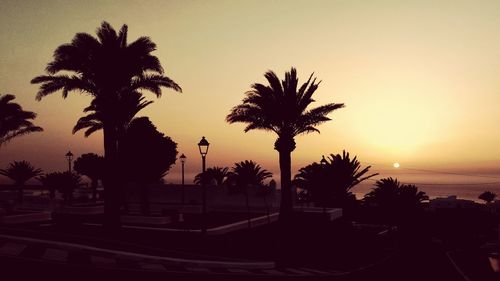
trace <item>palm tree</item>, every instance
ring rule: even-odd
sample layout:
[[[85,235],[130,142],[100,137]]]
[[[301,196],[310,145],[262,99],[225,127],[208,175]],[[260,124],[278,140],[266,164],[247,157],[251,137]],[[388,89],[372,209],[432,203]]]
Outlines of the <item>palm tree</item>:
[[[393,207],[397,204],[399,191],[401,187],[401,183],[396,179],[390,178],[384,178],[379,180],[375,183],[375,187],[370,192],[365,195],[364,200],[367,203],[372,205],[388,207]]]
[[[409,184],[401,184],[397,179],[389,178],[385,178],[377,181],[374,189],[365,195],[363,201],[369,205],[378,207],[382,213],[381,218],[398,221],[401,223],[414,219],[416,214],[421,211],[424,202],[430,198],[423,191],[419,191],[415,185]]]
[[[272,177],[272,173],[266,170],[261,168],[261,166],[254,162],[250,160],[245,160],[235,164],[228,176],[227,181],[232,185],[237,187],[254,186],[260,186],[264,184],[264,180]]]
[[[16,98],[14,95],[7,94],[5,95],[0,95],[0,147],[14,138],[19,136],[28,134],[34,132],[39,132],[44,130],[40,127],[36,126],[29,120],[35,119],[36,115],[34,112],[24,111],[20,105],[12,101]]]
[[[98,181],[103,178],[104,159],[103,157],[93,153],[86,153],[88,154],[83,154],[78,158],[74,162],[74,170],[79,174],[87,176],[91,181],[92,190],[93,194],[92,196],[93,200],[96,200],[97,194]]]
[[[27,161],[15,161],[9,164],[8,168],[0,170],[0,174],[5,176],[13,180],[15,185],[18,189],[18,202],[22,204],[25,183],[32,178],[39,176],[42,172],[42,170],[36,168]]]
[[[43,185],[49,189],[51,194],[50,197],[53,199],[55,196],[55,191],[62,193],[64,202],[70,205],[72,204],[73,196],[73,190],[82,186],[81,178],[80,174],[67,172],[55,172],[43,175],[37,178]]]
[[[145,100],[145,99],[140,92],[135,91],[121,97],[120,103],[116,104],[115,112],[116,120],[119,122],[118,127],[118,132],[119,140],[124,136],[125,132],[134,118],[135,115],[141,110],[154,102]],[[73,129],[73,134],[81,130],[86,129],[83,136],[87,137],[95,132],[103,129],[103,115],[105,114],[100,109],[96,100],[92,100],[91,105],[83,110],[88,114],[80,118],[77,122]]]
[[[484,201],[488,204],[495,200],[495,199],[497,195],[494,193],[490,191],[486,191],[482,193],[477,197],[480,199]]]
[[[213,182],[216,186],[220,186],[224,183],[225,183],[230,173],[229,168],[225,167],[221,167],[215,166],[210,168],[208,168],[203,174],[203,172],[196,175],[194,179],[194,183],[198,185],[202,185],[203,183],[207,185],[212,183]]]
[[[325,207],[330,206],[347,207],[351,202],[355,201],[355,196],[350,190],[360,183],[368,179],[378,175],[378,173],[366,175],[371,167],[370,165],[362,169],[361,165],[356,156],[351,160],[349,153],[344,150],[342,154],[330,154],[321,164],[315,162],[307,166],[300,169],[293,182],[307,193],[306,198],[310,198],[315,203]]]
[[[242,104],[235,106],[226,118],[226,122],[233,123],[239,122],[247,124],[245,132],[256,129],[271,131],[277,134],[278,137],[273,148],[278,151],[281,176],[281,191],[282,197],[280,209],[280,219],[288,218],[293,210],[291,187],[291,153],[295,148],[294,136],[319,131],[315,126],[330,120],[327,115],[337,109],[342,108],[344,104],[331,103],[311,109],[307,108],[313,101],[312,96],[320,84],[316,79],[312,79],[313,73],[307,81],[298,88],[298,79],[296,69],[291,67],[291,71],[285,74],[285,78],[282,82],[273,71],[268,71],[264,75],[268,82],[267,86],[259,83],[253,84],[251,90],[247,92]]]
[[[252,161],[246,160],[235,164],[228,176],[227,181],[232,189],[233,192],[240,192],[242,191],[245,197],[245,201],[247,212],[248,224],[250,228],[250,209],[248,193],[247,187],[251,186],[262,187],[264,184],[264,180],[272,177],[272,173],[262,168],[257,164]]]
[[[412,184],[405,184],[400,187],[399,192],[399,201],[398,199],[399,205],[403,208],[412,208],[421,206],[423,202],[424,202],[430,199],[429,198],[424,191],[418,191],[418,187]]]
[[[70,91],[78,91],[89,94],[93,97],[92,104],[84,110],[91,113],[85,117],[81,118],[75,127],[74,132],[87,127],[86,136],[97,130],[102,128],[104,140],[104,154],[106,165],[104,182],[105,188],[105,207],[106,225],[110,227],[119,227],[119,212],[122,202],[122,191],[119,184],[119,174],[117,170],[117,149],[120,136],[123,132],[123,128],[139,110],[151,103],[144,102],[141,95],[141,91],[146,90],[154,93],[157,97],[161,96],[161,87],[170,88],[180,92],[181,88],[171,79],[163,75],[163,69],[157,57],[151,54],[156,49],[156,45],[147,37],[141,37],[128,45],[127,36],[128,27],[123,25],[118,34],[109,23],[104,22],[97,30],[97,39],[88,33],[77,33],[71,43],[59,46],[54,53],[54,60],[48,64],[47,69],[48,75],[37,76],[30,82],[41,85],[37,95],[37,100],[62,89],[62,95],[65,99]],[[128,107],[131,103],[133,108]]]

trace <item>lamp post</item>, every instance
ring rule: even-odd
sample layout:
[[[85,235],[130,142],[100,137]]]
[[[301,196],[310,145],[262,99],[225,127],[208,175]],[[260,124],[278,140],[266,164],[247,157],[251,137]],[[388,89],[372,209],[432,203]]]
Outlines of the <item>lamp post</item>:
[[[181,200],[183,206],[185,202],[185,179],[184,166],[187,158],[183,153],[179,158],[181,162],[182,172],[182,189],[181,193],[182,198]]]
[[[198,144],[199,150],[202,157],[202,173],[204,173],[206,169],[206,156],[208,152],[209,145],[210,145],[208,141],[204,138],[204,135]],[[206,218],[207,208],[206,204],[207,198],[207,192],[206,190],[207,188],[203,179],[202,180],[202,206],[203,222],[202,233],[206,235]]]
[[[72,170],[71,167],[72,169],[71,165],[73,157],[73,153],[72,155],[71,151],[67,151],[69,152],[65,155],[68,161],[68,171],[71,175]]]
[[[320,161],[321,166],[322,165],[326,165],[328,163],[324,156],[325,155],[322,155],[322,159]]]
[[[327,160],[326,160],[324,155],[322,155],[322,159],[320,161],[321,166],[325,166],[327,164],[328,164]],[[323,214],[326,214],[326,205],[324,201],[323,204]],[[321,170],[321,176],[323,176],[326,172],[324,168],[324,167]],[[322,182],[320,183],[323,185],[326,183]],[[322,199],[325,200],[325,198]],[[324,180],[323,178],[322,181]]]

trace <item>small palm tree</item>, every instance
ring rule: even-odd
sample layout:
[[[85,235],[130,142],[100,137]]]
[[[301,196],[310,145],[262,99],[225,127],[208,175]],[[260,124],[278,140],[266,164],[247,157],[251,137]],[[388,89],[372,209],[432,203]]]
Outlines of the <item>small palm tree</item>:
[[[73,193],[75,189],[83,186],[81,177],[79,174],[66,172],[55,172],[40,176],[38,179],[46,187],[51,191],[51,198],[53,199],[55,196],[55,191],[62,193],[63,197],[64,203],[71,205],[73,200]]]
[[[104,159],[103,157],[93,153],[86,153],[88,154],[83,154],[75,160],[74,165],[74,170],[79,174],[87,176],[91,181],[92,190],[93,194],[92,196],[93,200],[96,200],[97,194],[98,181],[102,180],[103,176],[104,164]]]
[[[24,111],[20,105],[11,101],[15,99],[14,95],[6,94],[8,95],[0,95],[0,147],[16,137],[28,134],[34,132],[40,132],[44,130],[40,127],[36,126],[30,121],[36,118],[36,113],[28,111]]]
[[[208,168],[203,174],[203,172],[196,175],[194,179],[194,183],[198,185],[202,185],[203,184],[207,185],[213,183],[217,186],[219,186],[223,185],[226,181],[230,173],[229,172],[229,168],[225,167],[221,167],[215,166],[210,168]]]
[[[37,176],[41,175],[42,170],[36,168],[27,161],[15,161],[10,163],[8,168],[0,170],[0,174],[5,176],[11,179],[14,183],[18,190],[18,200],[21,204],[23,200],[24,189],[25,183],[29,180]]]
[[[295,68],[291,68],[291,71],[285,74],[285,78],[282,82],[273,71],[268,71],[264,75],[270,85],[265,85],[258,83],[252,85],[252,89],[247,92],[242,104],[235,106],[226,118],[228,123],[246,123],[245,132],[256,129],[271,131],[277,134],[278,137],[273,148],[278,151],[281,176],[281,192],[282,196],[280,210],[280,220],[287,219],[293,210],[291,187],[291,153],[295,148],[294,136],[320,131],[315,127],[331,119],[326,116],[333,111],[343,107],[345,105],[332,103],[310,109],[307,108],[314,101],[312,96],[317,89],[320,83],[312,79],[313,73],[306,82],[300,86]]]
[[[375,184],[375,188],[365,195],[364,200],[366,203],[379,206],[393,207],[397,204],[399,191],[401,187],[401,183],[396,179],[390,178],[385,178],[378,180]]]
[[[245,160],[235,164],[228,176],[227,181],[233,186],[237,188],[242,188],[248,186],[262,186],[265,180],[272,177],[272,173],[266,170],[261,168],[258,164],[250,160]]]
[[[400,187],[399,192],[399,205],[403,208],[407,207],[412,208],[419,206],[421,206],[421,204],[429,199],[425,192],[421,191],[418,190],[418,187],[412,184],[405,184]]]
[[[124,24],[118,32],[106,21],[97,30],[97,39],[88,33],[77,33],[70,43],[59,46],[54,53],[54,60],[47,65],[48,75],[42,75],[34,78],[31,82],[35,84],[41,84],[37,96],[38,100],[53,93],[61,90],[63,98],[66,98],[69,92],[74,91],[90,94],[93,98],[91,105],[84,110],[91,113],[80,119],[75,127],[74,132],[87,127],[86,136],[102,128],[104,140],[104,155],[106,164],[104,181],[105,189],[105,225],[114,228],[120,226],[120,208],[122,204],[123,192],[120,183],[117,154],[119,138],[123,135],[124,127],[138,111],[150,103],[142,99],[141,91],[150,91],[158,97],[162,94],[161,87],[170,88],[180,92],[181,88],[172,80],[164,75],[163,69],[158,58],[150,53],[156,50],[156,45],[147,37],[141,37],[131,43],[127,42],[128,27]]]
[[[494,193],[490,191],[486,191],[482,193],[477,197],[480,199],[484,201],[488,204],[494,201],[497,195]]]
[[[382,213],[382,218],[391,221],[393,220],[400,223],[411,222],[415,215],[422,211],[423,202],[429,199],[425,192],[419,191],[415,185],[407,184],[401,184],[397,179],[389,178],[384,178],[376,182],[376,187],[363,197],[364,202],[372,206],[378,207]]]
[[[254,186],[261,187],[264,185],[264,180],[272,177],[272,173],[266,170],[261,168],[258,164],[252,161],[246,160],[235,164],[228,176],[227,181],[232,191],[236,193],[241,192],[245,195],[245,203],[247,211],[248,226],[250,227],[251,218],[250,215],[250,208],[248,192],[247,188],[250,186]]]
[[[353,187],[366,180],[378,175],[378,173],[367,175],[371,165],[361,169],[361,165],[356,156],[351,160],[349,153],[344,150],[342,154],[332,154],[324,160],[321,164],[315,162],[305,167],[300,169],[298,174],[294,177],[294,183],[309,194],[304,198],[309,198],[316,203],[325,207],[329,206],[346,207],[356,198],[351,191]]]

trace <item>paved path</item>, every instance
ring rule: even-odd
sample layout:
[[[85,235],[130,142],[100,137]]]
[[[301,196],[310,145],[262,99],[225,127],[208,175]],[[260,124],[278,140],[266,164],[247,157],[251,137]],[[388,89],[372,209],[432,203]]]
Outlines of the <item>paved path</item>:
[[[297,268],[276,267],[272,268],[255,268],[248,268],[243,265],[239,268],[233,264],[227,268],[220,265],[214,266],[209,261],[206,263],[201,262],[183,265],[173,263],[167,260],[158,259],[153,256],[142,255],[135,253],[129,253],[121,251],[116,253],[105,249],[100,250],[97,248],[90,249],[82,245],[82,248],[74,247],[68,247],[47,240],[40,242],[35,239],[11,238],[0,237],[0,258],[10,258],[28,262],[35,262],[48,263],[54,265],[63,265],[116,270],[173,273],[213,275],[227,275],[237,277],[241,276],[254,277],[262,276],[277,277],[330,277],[342,275],[344,273],[336,271],[303,267]]]

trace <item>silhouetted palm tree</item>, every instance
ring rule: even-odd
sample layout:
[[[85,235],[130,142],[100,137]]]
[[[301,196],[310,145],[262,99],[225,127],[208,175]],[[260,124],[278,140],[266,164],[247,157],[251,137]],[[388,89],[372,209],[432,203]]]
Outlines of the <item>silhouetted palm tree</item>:
[[[272,173],[266,170],[261,168],[258,164],[250,160],[246,160],[235,164],[228,176],[227,181],[232,185],[237,187],[254,186],[260,186],[264,184],[264,180],[272,177]]]
[[[390,206],[392,207],[396,205],[398,200],[399,191],[401,187],[401,183],[396,179],[390,178],[385,178],[378,180],[375,184],[376,187],[371,190],[370,192],[365,195],[364,200],[366,203],[379,206]]]
[[[407,184],[401,184],[397,179],[389,178],[384,178],[376,182],[376,187],[366,194],[363,200],[367,205],[378,207],[382,213],[381,215],[383,219],[390,220],[395,220],[401,223],[410,221],[421,210],[424,202],[429,199],[425,192],[419,191],[415,185]]]
[[[230,187],[233,192],[243,192],[245,197],[245,201],[247,212],[248,223],[250,228],[250,208],[249,201],[248,192],[247,188],[250,186],[261,187],[264,185],[264,180],[272,177],[272,173],[262,168],[257,164],[252,161],[246,160],[235,164],[228,176],[227,181]]]
[[[177,91],[181,91],[180,87],[169,78],[163,75],[163,69],[157,57],[150,54],[156,49],[156,45],[147,37],[141,37],[128,45],[127,40],[127,26],[123,25],[118,33],[105,21],[97,30],[97,39],[86,33],[77,33],[71,43],[59,46],[54,53],[54,60],[48,64],[46,69],[49,75],[35,77],[31,82],[41,85],[37,96],[38,100],[61,89],[63,98],[67,97],[68,93],[75,90],[93,95],[92,104],[85,110],[93,112],[79,121],[73,131],[88,127],[87,135],[98,129],[103,129],[106,170],[104,182],[105,186],[105,213],[107,226],[119,226],[119,210],[122,203],[122,192],[118,183],[119,177],[117,169],[117,144],[124,125],[128,123],[135,113],[146,105],[141,98],[140,91],[145,90],[152,92],[159,97],[161,93],[161,87],[171,88]],[[133,109],[126,108],[129,103],[133,103]]]
[[[118,124],[118,133],[119,139],[124,135],[126,130],[134,118],[135,115],[141,110],[152,103],[152,101],[146,101],[140,92],[134,91],[127,95],[122,95],[119,103],[117,103],[115,108],[116,120],[121,124]],[[77,122],[73,129],[73,134],[83,129],[87,129],[84,134],[86,138],[95,132],[103,129],[103,119],[104,113],[102,112],[97,104],[96,100],[93,100],[91,105],[84,109],[84,111],[89,113],[85,116],[81,117]]]
[[[64,203],[72,205],[73,193],[76,188],[83,186],[80,174],[73,173],[69,173],[67,170],[66,172],[55,172],[43,175],[37,178],[41,183],[50,190],[52,200],[55,196],[55,190],[63,194]]]
[[[361,165],[356,156],[351,160],[348,152],[344,151],[342,154],[332,154],[328,157],[321,164],[315,162],[307,166],[300,169],[298,174],[294,177],[294,183],[309,194],[304,198],[310,198],[316,204],[326,207],[346,207],[357,199],[351,191],[353,187],[362,182],[379,174],[378,173],[366,175],[371,167],[370,165],[362,169]]]
[[[12,139],[16,137],[34,132],[39,132],[44,130],[40,127],[36,126],[29,120],[35,119],[36,115],[34,112],[24,111],[20,105],[12,101],[16,98],[14,95],[7,94],[5,95],[0,95],[0,147]]]
[[[400,187],[399,194],[399,199],[398,201],[400,206],[405,207],[413,208],[419,206],[425,201],[429,200],[429,198],[424,191],[418,191],[418,187],[412,184],[405,184]]]
[[[87,176],[91,180],[92,192],[93,192],[92,199],[96,201],[97,195],[98,180],[102,180],[103,176],[104,164],[104,159],[103,157],[93,153],[86,153],[88,154],[83,154],[78,158],[74,162],[74,170],[79,174]]]
[[[42,186],[48,190],[49,190],[49,195],[50,199],[54,199],[55,197],[56,192],[57,188],[57,178],[59,173],[55,172],[51,173],[44,174],[36,178],[42,183]]]
[[[198,185],[202,185],[203,183],[207,185],[212,184],[212,182],[217,186],[221,186],[227,179],[230,173],[229,172],[229,168],[225,167],[221,167],[215,166],[210,168],[208,168],[203,174],[203,172],[196,175],[194,179],[194,183]]]
[[[27,161],[15,161],[10,163],[8,168],[0,170],[0,174],[5,176],[13,180],[15,185],[18,189],[18,199],[19,203],[22,203],[25,183],[32,178],[39,176],[42,172],[42,170],[36,168]]]
[[[494,193],[490,191],[486,191],[482,193],[477,197],[480,199],[484,201],[488,204],[495,200],[495,199],[497,195]]]
[[[312,96],[318,87],[320,82],[316,82],[316,79],[312,79],[313,73],[307,81],[298,88],[298,79],[296,69],[292,68],[290,72],[285,73],[285,78],[282,82],[273,71],[265,72],[265,77],[270,85],[265,85],[258,83],[252,85],[252,90],[247,92],[242,104],[234,107],[226,118],[227,122],[232,123],[239,122],[248,124],[244,132],[255,129],[271,131],[279,135],[274,146],[279,153],[279,160],[281,176],[281,192],[282,196],[280,210],[280,218],[283,219],[293,212],[291,188],[291,153],[295,148],[294,136],[319,131],[316,126],[331,119],[327,117],[329,113],[345,105],[332,103],[311,109],[307,108],[313,101]]]

